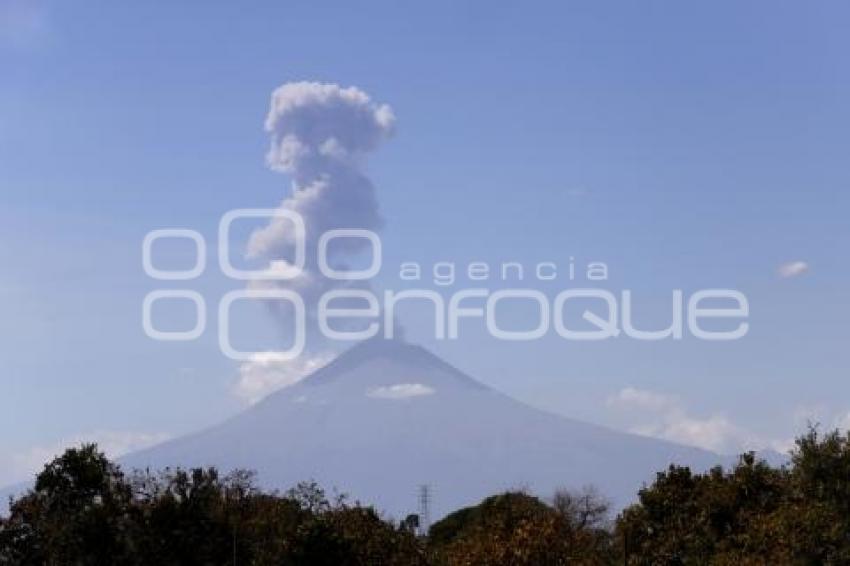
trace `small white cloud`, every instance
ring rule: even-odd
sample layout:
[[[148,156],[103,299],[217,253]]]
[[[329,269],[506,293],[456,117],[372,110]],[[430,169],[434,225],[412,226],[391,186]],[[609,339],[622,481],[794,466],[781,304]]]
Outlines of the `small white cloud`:
[[[303,354],[296,359],[284,362],[278,360],[274,352],[261,352],[254,355],[250,361],[242,363],[239,369],[239,377],[233,391],[237,396],[251,404],[255,403],[273,391],[293,385],[328,363],[334,357],[328,353],[323,353],[310,356]]]
[[[606,403],[609,408],[618,410],[623,418],[630,423],[627,427],[630,432],[662,439],[722,453],[732,453],[775,445],[769,441],[764,441],[733,423],[723,415],[714,415],[704,418],[695,417],[689,414],[681,400],[676,396],[630,387],[626,387],[608,399]]]
[[[794,262],[783,263],[777,270],[778,275],[782,278],[793,278],[804,274],[809,271],[809,263],[802,261],[792,261]]]
[[[434,389],[423,384],[417,383],[405,383],[388,386],[377,387],[367,392],[367,397],[386,399],[405,399],[429,395],[435,393]]]
[[[743,427],[721,414],[713,414],[706,417],[694,416],[676,396],[627,387],[612,395],[607,401],[608,408],[617,411],[616,417],[624,427],[633,433],[695,446],[721,453],[734,454],[749,450],[770,449],[785,455],[795,447],[795,438],[791,435],[770,437],[756,433]],[[831,408],[825,404],[801,405],[795,408],[789,420],[795,434],[799,434],[809,424],[817,425],[823,431],[839,430],[843,432],[850,431],[850,411]]]
[[[608,398],[607,403],[608,407],[627,406],[649,410],[661,410],[676,406],[679,402],[676,397],[662,394],[646,390],[637,389],[632,387],[627,387],[622,389],[616,394]]]
[[[660,437],[675,442],[696,446],[717,452],[735,452],[750,448],[748,435],[724,417],[716,415],[703,419],[691,417],[683,412],[679,412],[668,416],[662,424],[650,435]]]

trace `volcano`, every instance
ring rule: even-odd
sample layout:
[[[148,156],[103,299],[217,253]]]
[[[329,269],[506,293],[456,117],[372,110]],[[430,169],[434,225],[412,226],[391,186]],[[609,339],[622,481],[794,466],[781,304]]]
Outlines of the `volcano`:
[[[222,472],[238,468],[255,470],[262,488],[286,489],[301,481],[314,480],[328,490],[337,490],[398,518],[416,510],[417,487],[426,483],[432,495],[431,515],[435,518],[501,490],[522,488],[546,498],[559,487],[596,486],[618,509],[632,501],[641,485],[673,462],[701,471],[729,459],[700,449],[616,431],[539,410],[500,393],[471,378],[420,346],[397,340],[371,340],[351,347],[332,362],[295,384],[275,392],[242,413],[214,427],[125,456],[120,462],[126,468],[147,468],[215,466]]]

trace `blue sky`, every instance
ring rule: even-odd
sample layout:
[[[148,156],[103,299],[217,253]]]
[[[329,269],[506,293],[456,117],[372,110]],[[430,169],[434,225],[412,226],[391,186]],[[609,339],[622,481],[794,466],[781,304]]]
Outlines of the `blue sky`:
[[[61,443],[89,436],[111,441],[116,451],[211,424],[245,406],[234,392],[240,367],[219,353],[213,326],[195,343],[164,344],[149,340],[141,329],[141,298],[157,285],[141,271],[141,240],[150,229],[183,225],[198,230],[212,243],[220,215],[231,208],[276,206],[288,191],[288,181],[263,163],[269,140],[262,127],[272,90],[287,81],[311,80],[356,86],[394,109],[398,132],[369,158],[368,167],[385,218],[383,286],[399,286],[393,267],[402,261],[489,261],[605,261],[611,269],[610,287],[644,294],[647,316],[662,319],[669,290],[726,287],[745,291],[751,305],[751,333],[740,342],[566,343],[556,337],[524,344],[501,344],[473,331],[458,343],[436,342],[413,317],[408,333],[480,380],[533,404],[572,417],[730,451],[752,445],[781,446],[813,418],[829,426],[850,422],[847,246],[850,236],[846,135],[850,126],[847,7],[841,3],[712,2],[700,5],[668,2],[431,2],[426,4],[298,2],[31,2],[0,0],[0,385],[5,409],[0,414],[0,461],[10,482]],[[213,304],[233,283],[211,275],[192,283]],[[779,266],[798,260],[810,267],[799,277],[778,277]]]

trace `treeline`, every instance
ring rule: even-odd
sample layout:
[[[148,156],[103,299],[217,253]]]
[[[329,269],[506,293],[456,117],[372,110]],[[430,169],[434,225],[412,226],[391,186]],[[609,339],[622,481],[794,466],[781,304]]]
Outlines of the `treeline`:
[[[330,498],[315,484],[302,484],[282,494],[259,491],[251,473],[239,471],[223,477],[214,469],[124,473],[92,445],[69,450],[45,466],[30,492],[11,502],[9,516],[0,520],[0,564],[17,565],[315,565],[444,565],[681,564],[850,564],[850,437],[834,432],[823,435],[812,429],[798,441],[789,466],[774,468],[746,453],[731,471],[717,468],[701,475],[674,464],[638,493],[638,501],[611,520],[605,500],[591,488],[579,492],[559,491],[547,502],[522,492],[509,492],[487,498],[478,505],[458,510],[432,525],[426,536],[420,536],[415,514],[397,522],[381,516],[376,511],[340,496]]]

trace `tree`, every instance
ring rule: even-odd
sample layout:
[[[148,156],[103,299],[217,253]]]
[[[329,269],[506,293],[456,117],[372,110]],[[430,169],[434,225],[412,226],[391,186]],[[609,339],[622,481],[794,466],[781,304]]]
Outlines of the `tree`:
[[[435,563],[451,565],[469,564],[516,565],[555,565],[572,563],[591,564],[605,564],[610,557],[607,545],[591,531],[589,521],[582,526],[571,513],[575,508],[558,510],[525,493],[519,492],[509,492],[487,498],[478,505],[459,510],[433,525],[429,532],[429,543]],[[557,498],[560,503],[566,503],[567,492],[562,492]],[[579,497],[571,497],[571,501],[578,501]]]
[[[126,480],[119,467],[111,462],[91,444],[70,450],[46,466],[29,493],[12,504],[10,518],[0,521],[0,564],[31,565],[69,564],[86,566],[114,564],[176,566],[243,564],[297,565],[302,564],[355,565],[368,564],[407,565],[424,564],[424,547],[411,531],[382,518],[371,508],[349,503],[341,496],[331,503],[315,483],[302,483],[283,495],[262,492],[255,487],[253,473],[238,470],[222,478],[216,469],[168,470],[158,473],[139,471]]]
[[[610,504],[593,486],[587,486],[577,491],[565,489],[556,490],[552,502],[552,507],[563,518],[570,536],[573,540],[573,547],[582,549],[582,556],[592,556],[606,557],[612,555],[611,521],[609,516]]]
[[[667,471],[658,474],[654,483],[639,492],[639,503],[625,510],[618,521],[618,535],[629,555],[641,563],[689,564],[705,560],[709,557],[727,554],[740,554],[740,549],[752,547],[753,539],[748,535],[753,520],[773,512],[781,505],[787,482],[787,473],[783,470],[777,470],[760,461],[756,461],[752,454],[745,454],[729,474],[717,467],[704,474],[693,474],[688,468],[672,465]],[[758,548],[758,552],[764,553],[770,549]]]
[[[850,436],[834,431],[823,436],[812,428],[797,440],[789,468],[773,468],[749,454],[743,455],[737,465],[729,472],[716,468],[704,474],[695,474],[685,467],[671,466],[667,471],[658,474],[654,483],[639,492],[639,502],[622,513],[617,522],[617,537],[632,564],[658,563],[673,564],[850,564]]]
[[[0,562],[20,564],[54,564],[61,557],[62,562],[84,566],[112,563],[133,564],[134,560],[136,535],[131,490],[119,468],[113,464],[92,443],[67,451],[61,456],[48,463],[36,479],[34,488],[12,504],[9,518],[4,522],[0,535]]]
[[[719,467],[697,474],[686,467],[671,465],[638,493],[638,501],[619,515],[613,534],[607,517],[608,503],[593,489],[557,491],[549,504],[524,492],[504,492],[450,514],[432,526],[427,537],[417,538],[415,514],[398,523],[382,518],[376,510],[338,496],[332,502],[316,483],[303,483],[282,494],[258,490],[251,472],[237,471],[222,477],[215,468],[135,472],[128,478],[93,445],[71,449],[46,465],[27,494],[12,502],[9,518],[0,519],[0,565],[99,565],[103,564],[179,566],[241,564],[310,565],[462,565],[661,564],[850,564],[850,435],[834,431],[823,435],[813,428],[798,439],[789,467],[775,468],[747,453],[729,471]]]

